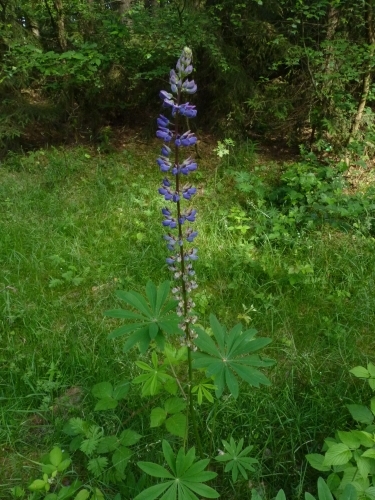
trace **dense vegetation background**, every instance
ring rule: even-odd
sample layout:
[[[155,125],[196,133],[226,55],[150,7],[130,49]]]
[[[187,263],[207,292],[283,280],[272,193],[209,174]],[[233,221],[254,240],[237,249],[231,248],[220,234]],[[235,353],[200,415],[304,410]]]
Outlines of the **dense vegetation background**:
[[[269,0],[225,1],[207,0],[141,1],[119,0],[109,2],[90,0],[58,0],[30,1],[2,0],[0,5],[1,119],[0,138],[3,150],[17,142],[25,146],[36,140],[47,142],[62,140],[75,133],[77,137],[83,133],[94,140],[102,137],[108,125],[141,123],[149,126],[151,114],[158,108],[158,90],[181,47],[188,45],[194,48],[194,61],[199,81],[199,127],[208,126],[229,135],[281,138],[294,145],[304,142],[321,150],[345,146],[355,139],[356,148],[373,148],[373,120],[370,105],[373,98],[372,80],[374,41],[373,5],[371,1],[321,0],[308,2],[297,0]]]
[[[112,0],[0,0],[0,391],[0,498],[9,499],[12,486],[29,484],[37,475],[39,456],[57,444],[68,447],[69,439],[62,431],[69,417],[79,416],[114,434],[130,422],[145,440],[137,449],[137,457],[148,451],[159,459],[156,446],[162,431],[149,428],[148,403],[133,386],[129,397],[110,413],[95,413],[91,387],[99,382],[135,376],[133,353],[125,357],[119,345],[106,340],[115,323],[103,317],[103,311],[114,307],[116,288],[143,290],[148,278],[157,283],[168,278],[160,224],[159,174],[154,161],[161,145],[154,142],[155,118],[160,112],[159,89],[167,87],[169,71],[185,44],[193,49],[198,117],[192,125],[200,138],[197,202],[200,258],[196,267],[200,287],[194,296],[200,323],[206,326],[211,310],[230,326],[239,320],[274,340],[267,353],[278,361],[269,374],[273,386],[258,391],[247,387],[240,402],[228,397],[219,409],[205,402],[200,411],[208,451],[214,454],[230,434],[253,445],[259,464],[250,481],[235,485],[221,476],[215,486],[225,499],[248,499],[254,487],[268,500],[282,487],[293,500],[315,490],[318,473],[307,464],[305,454],[320,452],[325,437],[356,426],[344,405],[368,400],[371,390],[349,374],[349,369],[374,358],[375,206],[372,161],[375,146],[373,77],[375,40],[373,0],[221,0]],[[87,459],[78,449],[71,474],[92,485],[99,485],[110,500],[119,492],[130,499],[138,492],[140,472],[131,460],[128,484],[111,483],[87,470]]]

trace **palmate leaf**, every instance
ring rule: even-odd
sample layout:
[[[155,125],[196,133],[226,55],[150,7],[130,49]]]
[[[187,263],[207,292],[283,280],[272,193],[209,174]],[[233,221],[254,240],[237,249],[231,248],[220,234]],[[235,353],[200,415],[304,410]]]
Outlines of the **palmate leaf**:
[[[215,459],[220,462],[228,462],[225,468],[225,472],[232,471],[232,481],[236,483],[239,471],[246,481],[248,478],[246,470],[252,471],[256,470],[251,465],[258,463],[258,460],[248,456],[253,447],[249,446],[242,450],[244,440],[241,438],[237,445],[231,436],[229,443],[224,440],[222,442],[226,452],[219,455]]]
[[[196,328],[197,337],[194,341],[201,352],[193,353],[193,367],[205,370],[207,377],[212,377],[216,388],[216,395],[218,399],[223,393],[225,385],[236,399],[239,394],[239,386],[236,375],[252,386],[270,385],[268,378],[256,368],[273,366],[274,361],[270,359],[262,359],[255,353],[270,343],[272,339],[266,338],[255,338],[257,332],[253,329],[242,332],[242,325],[238,324],[228,332],[220,323],[214,315],[210,315],[210,324],[216,343],[202,328]]]
[[[154,341],[160,348],[164,348],[165,339],[164,334],[173,335],[182,333],[178,327],[180,320],[176,313],[171,313],[171,311],[176,309],[177,301],[168,299],[170,287],[168,280],[157,287],[150,280],[146,286],[146,298],[139,293],[134,291],[117,291],[116,295],[135,311],[130,310],[118,309],[106,311],[105,315],[109,317],[121,319],[130,320],[131,322],[117,328],[109,334],[108,338],[112,339],[131,333],[124,346],[124,352],[129,351],[135,344],[139,344],[141,352],[145,352],[149,346],[150,342]]]
[[[200,460],[195,463],[195,449],[191,448],[186,454],[183,448],[175,455],[169,443],[164,439],[162,444],[164,456],[170,470],[151,462],[138,462],[138,466],[146,473],[154,477],[167,480],[145,490],[134,498],[134,500],[155,500],[160,497],[164,500],[196,500],[198,495],[205,498],[218,498],[219,494],[212,488],[202,483],[217,477],[216,473],[205,470],[210,460]]]

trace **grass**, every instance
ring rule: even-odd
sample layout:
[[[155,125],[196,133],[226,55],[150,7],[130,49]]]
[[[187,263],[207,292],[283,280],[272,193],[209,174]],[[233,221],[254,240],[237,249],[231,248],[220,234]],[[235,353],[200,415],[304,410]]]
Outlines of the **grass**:
[[[154,165],[159,145],[151,141],[148,145],[128,144],[125,150],[107,155],[101,155],[83,147],[43,150],[25,155],[9,156],[0,169],[0,397],[0,498],[9,498],[9,488],[35,478],[37,468],[34,462],[55,444],[68,444],[61,432],[65,422],[72,414],[94,420],[111,432],[130,419],[134,428],[145,436],[138,452],[142,455],[147,445],[157,459],[160,432],[149,429],[147,403],[138,396],[138,385],[131,389],[131,397],[115,411],[102,414],[93,413],[94,402],[89,390],[95,383],[105,380],[113,382],[139,374],[132,362],[137,354],[123,355],[120,342],[107,341],[107,336],[117,322],[103,318],[103,312],[117,304],[114,293],[117,288],[143,290],[148,278],[158,283],[169,277],[164,261],[166,255],[162,236],[160,209],[164,204],[156,192],[160,177]],[[257,247],[247,243],[241,235],[228,231],[228,212],[238,204],[230,179],[219,172],[220,186],[214,186],[215,159],[207,152],[202,160],[197,182],[200,194],[193,201],[199,212],[198,222],[200,259],[195,267],[200,284],[195,300],[200,323],[207,324],[209,312],[213,312],[228,326],[242,320],[257,328],[261,335],[274,338],[268,353],[278,361],[269,374],[274,385],[267,389],[255,390],[244,387],[239,402],[227,397],[221,406],[205,406],[201,414],[205,443],[213,455],[222,447],[221,439],[242,438],[252,444],[260,465],[251,482],[233,486],[225,479],[217,486],[225,498],[250,498],[249,485],[261,489],[270,499],[281,486],[291,498],[302,498],[302,493],[316,484],[317,473],[305,464],[304,454],[319,451],[325,437],[351,423],[345,403],[367,401],[369,393],[347,373],[352,366],[365,363],[373,355],[375,344],[372,330],[375,318],[374,275],[375,263],[374,240],[328,228],[304,236],[290,246],[267,243]],[[73,388],[79,390],[80,398],[67,410],[55,411],[56,401]],[[254,156],[247,158],[246,168],[252,168]],[[278,166],[269,164],[270,176]]]

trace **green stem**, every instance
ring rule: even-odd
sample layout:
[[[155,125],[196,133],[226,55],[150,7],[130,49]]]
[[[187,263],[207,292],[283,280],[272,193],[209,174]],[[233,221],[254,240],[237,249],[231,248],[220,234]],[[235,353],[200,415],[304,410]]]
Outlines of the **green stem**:
[[[197,425],[196,415],[194,407],[193,396],[191,391],[192,389],[192,359],[191,352],[192,352],[190,347],[188,347],[188,368],[189,382],[188,389],[189,409],[193,426],[196,443],[200,457],[203,458],[203,450],[201,441],[200,436],[198,430],[198,423]]]
[[[192,339],[190,323],[186,323],[185,339],[188,346],[188,392],[187,390],[189,411],[193,426],[194,434],[199,455],[203,458],[203,451],[201,441],[198,430],[198,426],[195,412],[192,391],[191,393],[193,381],[191,347]],[[182,213],[180,200],[176,203],[177,207],[178,233],[181,244],[179,248],[181,262],[180,267],[182,275],[181,276],[181,292],[183,304],[183,316],[185,320],[188,316],[188,293],[186,288],[185,275],[184,247],[183,242],[183,230],[180,221]],[[176,193],[180,194],[180,173],[177,171],[176,178]],[[179,134],[179,117],[176,113],[175,122],[175,135]],[[177,167],[179,163],[179,147],[175,146],[175,163]],[[181,91],[179,91],[177,98],[177,105],[179,105],[181,98]]]

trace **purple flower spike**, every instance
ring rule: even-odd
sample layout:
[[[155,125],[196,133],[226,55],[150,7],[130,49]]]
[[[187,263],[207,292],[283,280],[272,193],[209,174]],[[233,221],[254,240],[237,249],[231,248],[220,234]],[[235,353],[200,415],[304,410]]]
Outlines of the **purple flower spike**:
[[[196,218],[197,211],[193,209],[191,209],[186,215],[185,213],[185,218],[190,222],[195,222]]]

